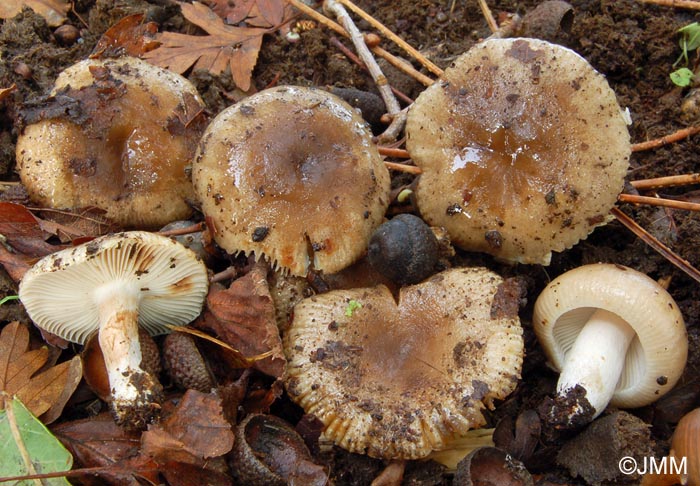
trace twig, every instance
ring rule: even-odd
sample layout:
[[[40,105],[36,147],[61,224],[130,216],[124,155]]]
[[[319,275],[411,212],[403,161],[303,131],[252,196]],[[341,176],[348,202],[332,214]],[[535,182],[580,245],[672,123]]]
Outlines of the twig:
[[[409,64],[402,61],[392,54],[380,47],[372,47],[371,51],[388,62],[393,66],[420,82],[426,86],[433,84],[434,80],[416,70]],[[337,23],[298,0],[288,0],[289,4],[293,6],[326,27],[344,37],[349,38],[349,34]]]
[[[373,17],[365,12],[350,0],[337,0],[342,4],[348,8],[375,28],[383,35],[393,42],[411,56],[429,71],[438,76],[442,75],[442,70],[409,44]]]
[[[499,28],[492,13],[490,9],[484,0],[478,0],[479,5],[482,11],[482,13],[492,33],[498,32]]]
[[[666,187],[681,186],[700,183],[700,173],[696,173],[692,174],[688,174],[647,179],[642,179],[629,182],[632,186],[639,190],[648,190]]]
[[[626,203],[650,205],[651,206],[659,206],[677,209],[695,211],[700,211],[700,203],[696,203],[666,199],[648,196],[643,196],[628,194],[620,194],[617,201]]]
[[[216,273],[210,277],[209,284],[235,278],[238,274],[238,269],[233,266],[229,266],[229,267],[220,272]]]
[[[403,164],[392,162],[385,161],[384,164],[388,169],[402,172],[412,174],[418,175],[422,173],[422,171],[419,167],[412,165]]]
[[[366,71],[367,71],[367,68],[360,58],[358,57],[349,49],[335,36],[331,36],[330,41],[333,45],[339,49],[342,53],[356,64]],[[410,104],[414,101],[412,99],[400,91],[396,89],[392,85],[391,89],[394,94],[408,104]]]
[[[378,150],[380,154],[391,157],[402,158],[406,159],[410,158],[409,152],[403,149],[394,148],[383,146],[377,146]]]
[[[681,129],[673,133],[660,138],[643,142],[632,144],[632,152],[642,151],[657,148],[670,143],[676,142],[695,134],[700,133],[700,125]]]
[[[696,1],[688,0],[638,0],[642,3],[653,4],[663,6],[682,8],[697,10],[700,10],[700,2]]]
[[[183,228],[181,228],[165,231],[159,231],[158,234],[162,236],[167,236],[167,237],[184,235],[189,234],[196,233],[204,230],[205,226],[204,222],[200,222]]]
[[[687,261],[681,257],[648,232],[618,208],[613,208],[611,212],[615,218],[649,246],[660,254],[671,263],[695,280],[700,283],[700,272]]]
[[[401,111],[401,107],[392,92],[387,80],[366,44],[363,36],[341,3],[336,0],[324,0],[324,9],[336,16],[339,22],[348,33],[357,51],[359,57],[362,59],[375,83],[384,102],[388,113],[394,116],[390,125],[380,137],[381,140],[395,140],[402,129],[405,122],[405,116],[400,116]]]

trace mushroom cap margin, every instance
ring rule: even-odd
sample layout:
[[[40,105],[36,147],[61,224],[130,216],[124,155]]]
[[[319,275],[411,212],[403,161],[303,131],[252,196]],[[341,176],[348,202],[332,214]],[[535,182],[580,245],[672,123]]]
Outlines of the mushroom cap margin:
[[[214,225],[214,239],[229,253],[255,254],[256,258],[267,257],[274,268],[281,268],[295,275],[306,275],[310,266],[329,274],[339,271],[356,261],[366,249],[372,231],[381,223],[389,203],[390,178],[364,120],[352,107],[336,96],[319,89],[285,86],[263,90],[224,110],[211,123],[203,135],[193,166],[193,182],[204,213]]]
[[[169,329],[165,324],[177,326],[187,324],[199,315],[208,289],[208,276],[206,267],[194,253],[172,239],[147,232],[134,231],[103,236],[81,245],[54,253],[39,260],[24,276],[19,287],[19,296],[33,322],[39,327],[69,341],[83,344],[90,334],[99,329],[98,310],[91,298],[92,292],[102,284],[119,280],[141,292],[139,324],[152,335],[168,333]]]
[[[485,268],[445,270],[422,283],[401,289],[398,304],[386,286],[331,292],[308,298],[296,305],[292,324],[283,340],[288,362],[285,384],[291,398],[325,424],[324,435],[351,452],[365,453],[373,457],[412,459],[424,457],[434,450],[444,448],[452,439],[486,423],[481,410],[486,407],[493,408],[493,400],[505,398],[515,387],[520,376],[523,354],[522,330],[517,315],[499,315],[493,306],[504,280]],[[362,305],[349,312],[347,307],[352,300]]]
[[[621,265],[599,263],[582,266],[564,273],[548,284],[536,301],[533,316],[533,324],[535,332],[551,365],[557,370],[561,370],[567,353],[571,348],[580,330],[596,309],[604,309],[617,315],[626,321],[637,333],[628,349],[621,378],[610,404],[622,408],[636,408],[653,402],[672,389],[682,374],[686,362],[688,350],[688,339],[683,317],[676,303],[666,290],[645,274]]]
[[[549,264],[552,251],[563,251],[587,236],[594,228],[610,221],[609,212],[622,188],[631,150],[627,125],[614,93],[603,76],[575,51],[542,40],[517,38],[491,40],[478,44],[457,59],[440,80],[422,92],[409,111],[406,128],[408,152],[422,171],[415,193],[420,212],[430,225],[446,227],[453,243],[467,250],[485,252],[510,262]]]

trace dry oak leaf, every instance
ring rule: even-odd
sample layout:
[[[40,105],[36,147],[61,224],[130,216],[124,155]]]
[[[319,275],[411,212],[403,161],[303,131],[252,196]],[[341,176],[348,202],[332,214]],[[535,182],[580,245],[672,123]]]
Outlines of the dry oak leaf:
[[[293,12],[289,3],[285,0],[243,0],[232,2],[229,0],[209,0],[207,3],[211,6],[212,10],[229,24],[235,24],[244,21],[249,25],[256,27],[278,28],[283,24],[291,20]]]
[[[142,57],[154,64],[182,74],[194,65],[194,69],[205,69],[216,75],[221,74],[229,67],[234,82],[242,91],[248,91],[251,86],[251,76],[256,63],[264,34],[269,33],[268,29],[227,26],[207,5],[197,2],[191,4],[179,3],[183,14],[187,20],[201,28],[210,35],[204,36],[195,36],[171,32],[163,32],[155,38],[162,44],[157,48],[147,53]]]
[[[137,13],[123,18],[109,28],[101,37],[94,48],[90,58],[98,58],[117,57],[121,54],[138,57],[157,47],[158,43],[154,40],[158,28],[156,23],[151,21],[146,21],[144,13]]]
[[[270,356],[255,361],[252,367],[266,374],[277,378],[281,377],[286,367],[286,359],[282,350],[282,344],[276,321],[274,306],[266,278],[267,267],[262,263],[257,263],[249,273],[233,281],[228,289],[218,285],[212,285],[207,296],[205,310],[200,318],[194,324],[197,328],[213,331],[217,337],[247,357],[251,357],[271,352]]]
[[[234,436],[230,423],[224,418],[221,400],[215,393],[206,394],[195,390],[188,390],[184,395],[173,413],[158,425],[149,426],[148,430],[142,434],[142,452],[150,456],[158,463],[181,462],[190,464],[203,465],[207,459],[224,455],[233,448]]]
[[[47,362],[50,353],[46,346],[33,350],[29,350],[29,330],[23,325],[16,321],[5,326],[0,333],[0,391],[19,398],[31,412],[45,423],[49,423],[57,418],[70,397],[75,390],[82,376],[82,366],[80,358],[77,356],[70,360],[48,368],[40,373],[36,374]]]
[[[61,0],[2,0],[0,3],[0,19],[9,19],[19,14],[24,7],[28,7],[38,14],[42,16],[50,27],[56,27],[62,24],[66,20],[66,16],[71,7],[70,2]]]

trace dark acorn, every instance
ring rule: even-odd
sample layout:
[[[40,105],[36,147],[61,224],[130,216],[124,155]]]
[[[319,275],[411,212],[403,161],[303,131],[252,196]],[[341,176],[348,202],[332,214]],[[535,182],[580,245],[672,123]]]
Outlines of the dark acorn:
[[[251,486],[281,486],[299,484],[310,486],[325,486],[329,481],[326,471],[320,466],[315,464],[307,447],[297,432],[284,420],[273,415],[253,414],[247,417],[234,429],[235,435],[234,445],[230,457],[233,475],[236,483]]]
[[[373,234],[370,240],[368,250],[368,260],[373,267],[387,277],[401,285],[412,284],[422,281],[434,271],[438,258],[439,245],[436,237],[428,225],[419,217],[409,214],[401,214],[380,226]]]

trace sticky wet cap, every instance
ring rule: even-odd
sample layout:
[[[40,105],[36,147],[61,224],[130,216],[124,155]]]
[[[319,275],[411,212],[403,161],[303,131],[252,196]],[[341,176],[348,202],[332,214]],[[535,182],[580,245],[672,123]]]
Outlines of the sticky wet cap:
[[[96,207],[106,211],[107,217],[127,228],[156,228],[175,220],[185,218],[192,212],[188,202],[194,199],[191,181],[187,171],[204,127],[203,102],[193,85],[183,77],[135,58],[125,57],[117,59],[86,59],[60,73],[50,97],[37,110],[24,112],[27,124],[17,141],[17,166],[22,181],[34,203],[53,208],[75,208]]]
[[[411,459],[424,457],[433,450],[443,448],[451,439],[485,423],[482,410],[508,395],[515,387],[519,378],[523,356],[522,332],[517,314],[518,306],[509,283],[485,268],[448,270],[418,285],[402,288],[397,302],[385,286],[334,291],[308,298],[296,305],[292,324],[283,341],[288,361],[286,385],[290,397],[308,413],[317,416],[325,425],[324,436],[351,452],[365,453],[373,457]]]
[[[390,178],[364,121],[347,103],[327,92],[309,88],[280,87],[262,91],[225,110],[214,119],[204,134],[194,163],[193,180],[204,213],[213,224],[215,241],[230,254],[243,253],[266,258],[275,266],[296,275],[306,275],[310,267],[330,274],[343,269],[358,259],[365,250],[372,231],[380,224],[389,202]]]
[[[26,273],[20,284],[19,295],[29,315],[37,326],[70,341],[83,344],[89,335],[99,329],[98,307],[101,296],[117,286],[120,291],[137,294],[140,302],[138,316],[139,324],[152,335],[169,332],[167,325],[185,325],[199,315],[208,287],[207,270],[203,263],[188,249],[171,239],[146,232],[128,232],[101,237],[82,245],[55,253],[42,259]]]
[[[421,215],[431,225],[447,228],[453,243],[467,250],[486,252],[506,261],[549,264],[552,252],[565,250],[584,238],[596,227],[609,221],[609,212],[622,188],[631,150],[626,120],[613,92],[604,77],[593,69],[585,59],[569,49],[540,40],[519,38],[490,40],[477,45],[461,56],[444,73],[443,77],[419,96],[409,112],[406,129],[408,152],[422,171],[415,193]]]

